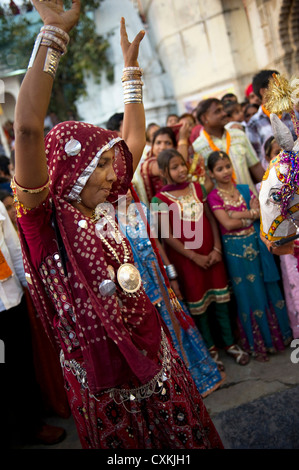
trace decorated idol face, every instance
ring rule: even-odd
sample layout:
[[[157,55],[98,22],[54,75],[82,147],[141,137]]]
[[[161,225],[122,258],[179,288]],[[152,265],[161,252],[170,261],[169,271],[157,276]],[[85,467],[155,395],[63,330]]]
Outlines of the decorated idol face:
[[[271,121],[274,134],[282,149],[279,155],[271,160],[270,164],[263,178],[259,196],[261,215],[261,234],[270,241],[274,241],[295,235],[299,226],[299,188],[298,184],[299,162],[299,145],[298,141],[294,142],[292,135],[283,123],[278,119],[276,115],[271,115]]]

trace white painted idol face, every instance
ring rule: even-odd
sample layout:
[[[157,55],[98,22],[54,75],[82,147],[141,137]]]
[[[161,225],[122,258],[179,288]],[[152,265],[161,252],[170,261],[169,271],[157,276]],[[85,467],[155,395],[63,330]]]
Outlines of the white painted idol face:
[[[283,150],[278,156],[271,160],[269,167],[264,175],[259,195],[261,215],[261,234],[270,241],[274,241],[295,235],[299,226],[299,189],[295,180],[290,177],[298,172],[299,168],[294,167],[294,162],[296,162],[296,154],[299,150],[299,146],[298,139],[295,143],[291,133],[288,129],[279,119],[276,115],[271,115],[271,120],[273,131],[275,138]]]

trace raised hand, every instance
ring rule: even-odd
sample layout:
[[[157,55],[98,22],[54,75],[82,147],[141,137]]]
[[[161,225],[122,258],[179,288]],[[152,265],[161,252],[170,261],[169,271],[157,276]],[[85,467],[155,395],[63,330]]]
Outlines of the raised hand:
[[[136,35],[135,39],[131,43],[128,39],[125,23],[125,19],[121,18],[120,30],[121,42],[120,40],[124,61],[124,67],[128,67],[132,66],[137,67],[139,66],[138,62],[139,46],[141,41],[145,35],[145,31],[141,31]]]
[[[68,10],[64,10],[63,1],[61,0],[31,0],[34,6],[38,12],[42,20],[45,25],[50,25],[58,27],[68,32],[75,26],[79,19],[80,13],[80,0],[72,0],[72,7]]]
[[[188,139],[190,136],[191,131],[189,123],[187,121],[183,121],[179,129],[179,139]]]

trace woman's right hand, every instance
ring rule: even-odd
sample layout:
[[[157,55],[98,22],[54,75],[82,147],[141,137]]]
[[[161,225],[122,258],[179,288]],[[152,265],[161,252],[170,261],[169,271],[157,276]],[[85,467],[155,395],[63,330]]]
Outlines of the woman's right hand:
[[[284,245],[277,247],[273,244],[275,243],[268,240],[261,234],[260,233],[260,237],[263,242],[266,246],[269,252],[273,254],[273,255],[277,255],[279,256],[289,254],[294,254],[294,242],[290,242]]]
[[[46,25],[50,25],[55,26],[60,28],[66,32],[68,32],[75,26],[79,19],[80,13],[80,0],[72,0],[72,7],[68,10],[64,11],[63,0],[31,0],[34,6],[38,12],[45,26]]]
[[[137,67],[139,66],[138,62],[139,48],[140,43],[145,35],[145,31],[141,30],[136,36],[132,42],[129,41],[126,29],[125,20],[122,16],[120,27],[121,45],[124,61],[124,67]]]
[[[180,123],[181,125],[179,129],[179,140],[187,139],[188,140],[190,136],[191,131],[190,128],[189,123],[186,121],[182,121],[184,122]]]

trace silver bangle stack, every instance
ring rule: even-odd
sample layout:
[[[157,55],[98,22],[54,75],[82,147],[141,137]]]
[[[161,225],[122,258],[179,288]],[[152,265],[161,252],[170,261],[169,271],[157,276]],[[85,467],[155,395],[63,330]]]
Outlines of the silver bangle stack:
[[[127,67],[123,68],[122,83],[124,95],[124,104],[137,103],[142,103],[142,89],[143,83],[141,79],[143,71],[140,67]]]
[[[175,268],[174,265],[167,265],[169,266],[165,266],[166,273],[170,281],[171,280],[177,279],[177,273]]]
[[[40,46],[48,46],[47,54],[44,65],[43,71],[51,75],[54,80],[60,58],[67,52],[67,46],[69,42],[69,36],[66,32],[59,28],[55,26],[48,25],[44,25],[41,29],[36,39],[30,60],[28,66],[29,70],[33,65],[38,51]]]

